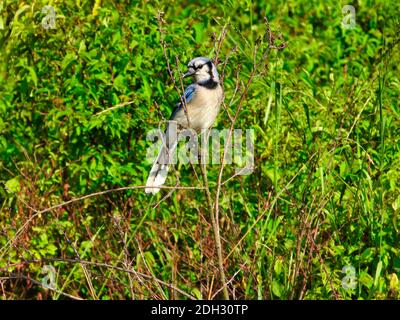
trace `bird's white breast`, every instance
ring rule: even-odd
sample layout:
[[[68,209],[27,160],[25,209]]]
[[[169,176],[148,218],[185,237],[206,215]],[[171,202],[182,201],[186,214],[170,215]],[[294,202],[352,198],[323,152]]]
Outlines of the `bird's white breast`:
[[[197,131],[211,127],[215,120],[219,111],[223,98],[223,91],[220,85],[213,89],[206,88],[199,85],[196,89],[196,91],[191,101],[187,106],[188,116],[189,114],[190,127]]]

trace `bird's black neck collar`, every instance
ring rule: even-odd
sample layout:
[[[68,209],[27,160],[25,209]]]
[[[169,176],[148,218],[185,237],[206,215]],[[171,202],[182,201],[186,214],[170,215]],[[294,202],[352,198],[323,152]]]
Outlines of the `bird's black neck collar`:
[[[206,64],[208,65],[208,69],[209,69],[208,73],[210,77],[209,79],[201,81],[198,82],[199,85],[209,89],[214,89],[218,86],[219,82],[218,77],[215,81],[214,75],[212,71],[213,69],[213,65],[211,61],[208,61]]]
[[[220,81],[216,81],[212,78],[209,79],[204,81],[202,81],[198,82],[199,85],[204,87],[208,89],[214,89],[218,86],[219,82]]]

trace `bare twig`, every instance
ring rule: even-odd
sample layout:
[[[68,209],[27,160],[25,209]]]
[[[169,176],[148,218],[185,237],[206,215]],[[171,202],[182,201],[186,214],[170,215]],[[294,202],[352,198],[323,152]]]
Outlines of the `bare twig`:
[[[140,186],[132,186],[124,187],[102,191],[90,194],[80,197],[69,200],[60,204],[54,205],[48,208],[42,210],[38,210],[30,206],[21,199],[19,200],[24,203],[27,207],[35,212],[35,214],[31,216],[15,234],[13,238],[8,241],[1,249],[0,252],[1,252],[0,259],[2,259],[8,247],[12,245],[18,238],[33,219],[42,214],[56,209],[61,208],[72,203],[80,201],[97,196],[115,192],[138,189],[149,188],[148,186]],[[165,186],[159,186],[156,188],[169,189],[174,189],[197,190],[201,190],[205,187],[187,187]]]
[[[180,91],[176,83],[176,82],[171,66],[169,62],[169,58],[167,52],[167,45],[164,39],[163,34],[166,32],[161,27],[165,24],[165,20],[163,18],[163,12],[159,11],[157,16],[156,17],[158,24],[159,29],[160,37],[161,38],[160,43],[163,49],[163,53],[167,66],[168,73],[170,77],[175,90],[179,94],[180,98],[180,102],[186,116],[188,124],[188,127],[190,127],[190,122],[189,115],[187,111],[187,104],[185,95],[182,93],[184,92],[183,87],[182,80],[182,76],[178,77],[180,78],[181,88],[182,91]]]
[[[84,275],[87,281],[89,288],[90,293],[93,299],[97,300],[98,298],[94,289],[93,284],[91,278],[90,272],[89,272],[84,264],[80,264],[84,273]],[[64,236],[72,248],[78,260],[79,259],[80,261],[80,256],[75,246],[69,239],[66,233],[64,231]]]
[[[269,38],[268,46],[263,52],[260,59],[257,62],[257,54],[260,46],[257,42],[253,51],[253,67],[248,79],[245,85],[242,85],[243,89],[241,93],[237,108],[235,114],[231,120],[231,124],[229,132],[225,146],[218,177],[214,208],[215,212],[215,218],[214,218],[217,223],[217,230],[219,233],[219,202],[222,184],[222,178],[225,165],[225,159],[227,155],[234,128],[239,115],[244,103],[253,80],[259,71],[259,67],[264,63],[269,53],[271,48],[278,49],[282,49],[283,48],[274,47],[273,44],[274,44],[272,39],[273,35],[269,27],[267,19],[265,17],[266,25],[266,34]],[[239,90],[240,82],[239,69],[236,76],[236,85],[235,94]],[[233,251],[242,240],[242,238],[234,248],[231,252],[232,253]],[[226,261],[230,254],[223,260]],[[233,96],[230,104],[233,103]],[[256,222],[258,222],[258,218]]]
[[[206,164],[202,162],[200,166],[203,178],[205,188],[204,188],[209,209],[209,212],[213,229],[215,243],[217,254],[219,271],[220,273],[220,278],[222,286],[221,288],[223,291],[224,298],[229,301],[229,295],[226,284],[226,278],[223,263],[221,240],[219,227],[219,223],[215,216],[214,211],[211,194],[208,183],[207,175]]]
[[[280,196],[284,192],[289,188],[291,184],[296,178],[299,174],[303,172],[303,171],[306,167],[305,163],[285,186],[285,187],[281,189],[274,199],[269,208],[259,215],[255,222],[254,222],[246,232],[232,249],[229,254],[225,257],[225,261],[226,260],[231,256],[234,251],[247,236],[259,221],[264,217],[267,212],[270,214],[272,211]],[[317,152],[316,152],[309,158],[308,162],[312,159],[313,159],[316,154],[317,156]]]
[[[222,287],[219,289],[212,295],[211,300],[213,300],[218,294],[220,292],[225,288],[233,281],[236,276],[241,270],[240,268],[231,278],[228,282],[224,283],[223,287]]]
[[[215,52],[215,54],[214,63],[216,67],[219,63],[219,56],[221,49],[223,43],[226,37],[227,31],[226,25],[224,25],[222,29],[221,33],[215,46],[216,47]]]
[[[122,107],[133,104],[135,102],[133,101],[128,101],[130,102],[126,102],[118,104],[114,106],[101,111],[95,114],[94,116],[98,116],[105,113]]]
[[[151,274],[152,278],[156,278],[155,277],[153,273],[153,272],[147,263],[147,262],[144,255],[140,245],[137,240],[137,244],[140,255],[143,262],[148,272]],[[161,287],[159,282],[157,282],[157,286],[162,295],[164,299],[167,299],[167,297]]]
[[[78,300],[83,300],[82,298],[69,294],[63,292],[55,288],[53,288],[42,283],[25,275],[11,272],[9,272],[9,277],[7,278],[16,279],[25,279],[30,281],[31,282],[44,288],[55,292],[71,299]]]
[[[75,264],[75,263],[79,264],[83,264],[97,267],[102,268],[106,268],[113,269],[119,271],[128,273],[138,275],[144,279],[152,280],[160,284],[176,291],[188,298],[192,300],[196,300],[196,298],[190,294],[164,281],[157,278],[152,275],[145,274],[137,271],[124,268],[103,263],[89,261],[77,259],[59,258],[43,258],[45,259],[31,260],[26,260],[21,262],[17,264],[9,265],[0,269],[0,272],[7,272],[10,267],[18,265],[28,265],[33,263],[56,262],[61,262]],[[57,292],[61,294],[68,295],[62,292]],[[82,299],[76,297],[70,296],[73,298]],[[27,278],[26,275],[22,277]]]

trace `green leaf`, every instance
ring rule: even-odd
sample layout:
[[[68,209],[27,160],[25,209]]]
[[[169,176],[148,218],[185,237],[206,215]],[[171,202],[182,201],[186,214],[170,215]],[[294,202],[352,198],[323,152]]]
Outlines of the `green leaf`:
[[[122,92],[124,92],[126,88],[125,80],[124,82],[125,76],[121,74],[114,79],[114,84],[113,84],[116,89]]]
[[[48,254],[53,255],[55,255],[57,252],[57,247],[53,244],[49,244],[46,249],[47,249]]]
[[[76,61],[76,57],[75,53],[67,53],[64,58],[61,64],[62,70],[65,71],[73,61]],[[82,47],[79,48],[80,53],[84,52]],[[82,46],[82,43],[81,44]]]
[[[373,259],[376,249],[374,248],[367,248],[361,255],[361,261],[364,262],[369,262]]]
[[[201,293],[199,289],[197,288],[193,288],[191,291],[191,292],[197,299],[202,300],[203,298]]]
[[[392,202],[392,207],[394,211],[397,211],[400,207],[400,197],[399,195],[393,203]]]
[[[30,79],[33,81],[35,86],[37,86],[38,82],[37,74],[36,73],[33,67],[27,66],[24,68],[28,69],[30,75]]]
[[[382,269],[382,263],[381,259],[378,263],[375,276],[374,282],[374,286],[375,288],[378,284],[378,282]]]
[[[5,183],[5,186],[8,193],[15,193],[20,191],[20,183],[17,177],[14,178],[9,180]]]
[[[393,273],[388,277],[390,278],[390,282],[389,285],[390,289],[396,291],[398,290],[398,286],[399,282],[397,275],[394,273]]]
[[[277,275],[281,274],[282,270],[282,262],[279,258],[278,261],[277,259],[274,266],[274,270],[276,274]]]
[[[274,295],[280,298],[282,295],[282,286],[278,281],[274,280],[273,279],[272,286],[272,291]]]
[[[360,284],[362,284],[366,286],[367,288],[371,288],[373,283],[373,279],[367,272],[363,271],[360,273],[359,280]]]
[[[195,31],[195,41],[199,44],[201,43],[204,37],[205,29],[203,24],[201,23],[196,23],[198,24],[194,24],[193,27]]]

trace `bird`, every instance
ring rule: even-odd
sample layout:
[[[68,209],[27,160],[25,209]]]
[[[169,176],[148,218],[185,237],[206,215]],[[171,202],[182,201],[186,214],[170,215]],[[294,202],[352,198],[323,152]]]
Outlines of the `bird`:
[[[197,57],[188,62],[188,69],[183,78],[192,77],[193,81],[185,90],[183,95],[173,111],[169,120],[166,131],[166,142],[161,147],[157,157],[153,164],[146,183],[145,192],[155,194],[159,192],[160,188],[166,180],[169,168],[171,157],[177,145],[177,140],[171,132],[175,129],[172,125],[174,123],[179,130],[186,129],[191,129],[198,133],[206,129],[210,129],[214,123],[219,111],[224,98],[224,92],[217,69],[212,60],[206,57]]]

